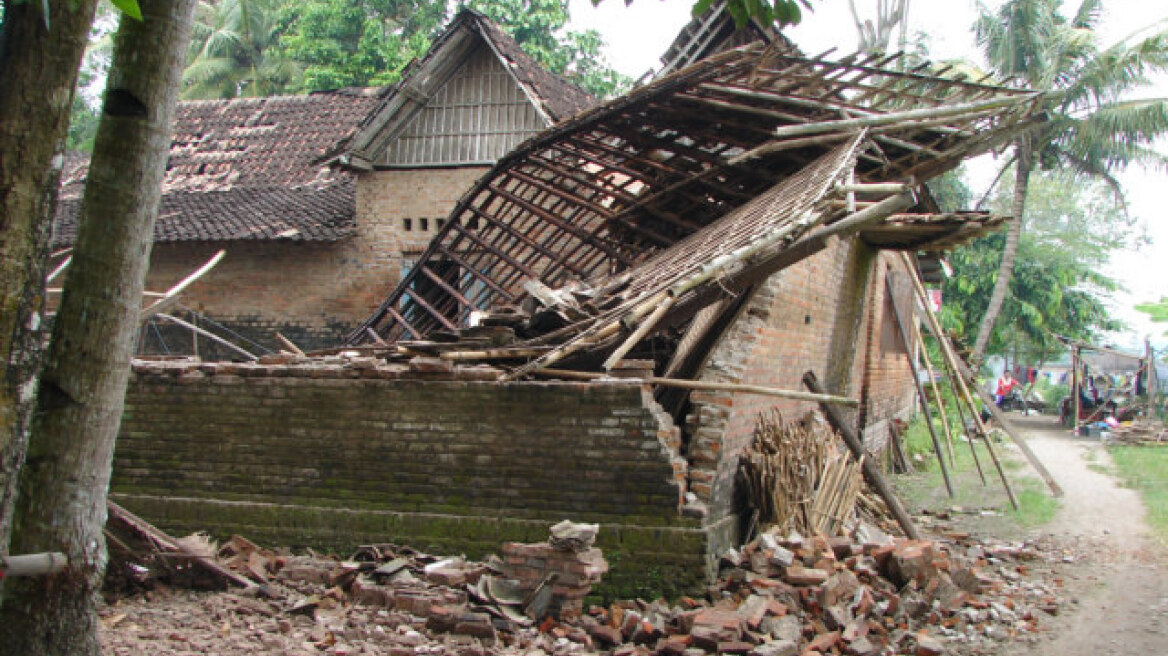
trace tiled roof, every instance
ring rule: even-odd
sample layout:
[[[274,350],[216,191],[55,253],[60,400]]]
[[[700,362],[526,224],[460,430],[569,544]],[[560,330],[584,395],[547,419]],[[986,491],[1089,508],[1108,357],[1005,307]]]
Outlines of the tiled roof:
[[[163,196],[154,233],[154,242],[279,240],[284,241],[333,241],[352,235],[354,231],[355,181],[347,174],[325,184],[286,188],[235,188],[227,190],[197,191],[172,191]],[[55,246],[71,244],[76,236],[76,217],[79,210],[80,198],[61,199],[58,209],[58,223],[54,238]]]
[[[268,239],[331,241],[351,235],[354,229],[355,195],[353,174],[324,166],[319,159],[339,141],[348,138],[368,113],[383,99],[381,89],[346,89],[300,96],[185,102],[178,105],[159,218],[155,228],[155,241],[222,241]],[[69,158],[64,173],[53,243],[65,246],[73,241],[88,161]]]
[[[596,104],[597,98],[559,76],[549,72],[523,51],[520,45],[502,30],[500,26],[479,13],[467,10],[500,55],[509,61],[512,71],[518,80],[531,91],[544,110],[554,122],[560,122]]]

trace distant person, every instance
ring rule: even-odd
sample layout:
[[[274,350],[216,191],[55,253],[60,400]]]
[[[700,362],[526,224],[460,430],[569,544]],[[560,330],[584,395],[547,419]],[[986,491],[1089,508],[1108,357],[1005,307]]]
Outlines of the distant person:
[[[1000,407],[1005,399],[1010,393],[1016,382],[1011,372],[1007,368],[997,381],[997,385],[995,393],[995,404]]]

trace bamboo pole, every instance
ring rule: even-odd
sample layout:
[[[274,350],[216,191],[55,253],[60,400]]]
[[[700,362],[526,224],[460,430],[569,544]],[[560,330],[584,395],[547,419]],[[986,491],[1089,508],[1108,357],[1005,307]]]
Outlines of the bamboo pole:
[[[981,436],[1013,508],[1018,509],[1018,502],[990,440],[984,425],[973,407],[972,396],[966,384],[955,353],[930,306],[927,294],[912,261],[906,253],[900,252],[901,258],[912,282],[918,298],[923,307],[929,325],[941,346],[942,352],[949,362],[951,367],[958,375],[954,376],[958,383],[962,392],[970,406],[974,422]]]
[[[150,317],[167,311],[179,302],[178,297],[184,290],[213,268],[225,257],[226,251],[220,250],[200,267],[171,288],[160,299],[139,311],[139,323],[145,323]]]
[[[60,552],[46,552],[34,554],[11,556],[0,556],[0,579],[7,577],[24,577],[48,575],[58,573],[66,567],[68,560],[67,556]]]
[[[938,409],[941,416],[941,421],[946,439],[947,449],[951,465],[955,466],[954,442],[945,402],[941,394],[936,394],[936,400]],[[930,383],[936,392],[936,375],[921,332],[915,321],[912,325],[914,338],[919,348]]]
[[[67,269],[72,261],[73,257],[71,254],[63,260],[46,278],[45,283],[47,284],[51,282]]]
[[[974,425],[972,419],[967,420],[962,396],[954,379],[960,374],[950,369],[948,360],[942,356],[942,363],[949,378],[950,382],[949,387],[954,396],[955,404],[959,419],[964,431],[964,427]],[[975,447],[973,438],[967,438],[967,442],[971,451],[971,455],[980,479],[983,486],[987,486],[988,482]],[[976,412],[976,409],[970,408],[970,413]]]
[[[1077,435],[1079,428],[1079,417],[1081,410],[1080,403],[1081,395],[1080,360],[1079,346],[1071,345],[1072,363],[1072,383],[1073,413],[1071,419],[1071,428]]]
[[[196,334],[201,335],[236,352],[250,360],[257,360],[258,357],[230,342],[208,331],[176,317],[165,313],[159,313],[154,316],[156,316],[186,328]]]
[[[736,392],[761,395],[796,400],[856,407],[860,404],[857,399],[827,394],[806,392],[754,385],[690,380],[659,377],[631,378],[614,378],[605,373],[544,368],[533,373],[544,376],[582,380],[595,380],[603,378],[619,381],[639,382],[662,386],[698,390]]]
[[[303,350],[290,340],[279,332],[275,332],[275,336],[278,342],[295,355],[302,357],[306,357],[306,356]]]
[[[860,118],[834,120],[777,127],[771,135],[778,137],[792,137],[840,131],[846,131],[877,127],[893,124],[899,124],[920,119],[925,123],[930,119],[951,119],[968,114],[973,115],[986,111],[1013,104],[1020,104],[1017,97],[1000,97],[985,101],[941,107],[927,108],[869,116]]]
[[[1015,431],[1011,421],[997,406],[993,399],[985,390],[978,388],[978,392],[990,413],[999,423],[1001,427],[1024,454],[1029,462],[1040,475],[1050,490],[1053,496],[1058,497],[1063,496],[1064,492],[1061,487],[1023,439]],[[964,362],[958,362],[963,369],[963,374],[970,379],[974,377]]]
[[[890,279],[885,277],[885,289],[890,298],[895,322],[906,349],[906,355],[910,368],[917,393],[925,416],[926,422],[947,491],[951,498],[955,497],[955,493],[941,443],[934,426],[929,402],[920,379],[920,371],[912,356],[910,349],[912,342],[903,316],[893,290]]]
[[[615,367],[634,346],[638,343],[650,332],[665,313],[671,309],[676,301],[676,296],[670,295],[646,318],[641,322],[633,332],[606,360],[603,364],[604,370],[610,370]]]
[[[823,404],[823,410],[829,421],[840,434],[856,459],[860,462],[864,477],[881,498],[885,501],[890,511],[907,536],[912,539],[921,539],[921,534],[873,459],[869,457],[864,445],[835,405]],[[824,394],[825,390],[820,385],[817,378],[813,372],[809,371],[803,375],[803,382],[810,391],[817,394]]]

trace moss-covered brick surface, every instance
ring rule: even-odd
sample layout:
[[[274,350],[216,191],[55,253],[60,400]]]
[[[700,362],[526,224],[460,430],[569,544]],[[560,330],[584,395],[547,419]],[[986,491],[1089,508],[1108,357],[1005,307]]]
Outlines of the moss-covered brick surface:
[[[343,554],[363,542],[393,542],[431,551],[479,556],[498,551],[501,542],[546,540],[549,525],[563,519],[601,523],[600,545],[614,566],[600,594],[626,596],[701,591],[706,581],[708,540],[699,520],[683,518],[679,510],[684,481],[677,468],[676,433],[636,383],[498,383],[224,375],[158,375],[139,371],[132,381],[116,453],[112,492],[133,511],[173,532],[204,530],[224,537],[236,532],[263,543],[333,549]]]

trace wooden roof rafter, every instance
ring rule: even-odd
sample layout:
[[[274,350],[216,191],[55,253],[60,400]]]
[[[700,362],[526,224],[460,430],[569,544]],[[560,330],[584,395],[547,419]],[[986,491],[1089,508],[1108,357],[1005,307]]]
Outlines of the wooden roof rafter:
[[[650,257],[700,232],[854,136],[857,130],[868,130],[870,147],[856,151],[856,181],[923,181],[955,166],[962,158],[1005,142],[1014,133],[1035,121],[1035,93],[871,67],[867,56],[840,63],[804,57],[754,44],[719,54],[571,119],[522,144],[504,158],[461,199],[421,260],[448,260],[460,267],[475,267],[455,295],[420,281],[424,274],[412,270],[369,320],[349,337],[349,344],[366,341],[370,330],[390,341],[463,321],[474,309],[524,301],[523,281],[532,278],[553,289],[573,279],[585,283],[639,266]],[[942,92],[874,98],[873,105],[852,106],[848,98],[885,85],[889,77],[937,88]],[[442,321],[423,306],[405,312],[416,284],[432,294],[445,293],[443,301],[428,300],[429,308],[448,308]],[[752,130],[723,129],[749,115]],[[722,105],[694,105],[694,98],[712,98]],[[787,70],[800,72],[792,79],[782,77]],[[408,329],[397,317],[410,319]]]

